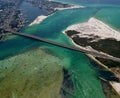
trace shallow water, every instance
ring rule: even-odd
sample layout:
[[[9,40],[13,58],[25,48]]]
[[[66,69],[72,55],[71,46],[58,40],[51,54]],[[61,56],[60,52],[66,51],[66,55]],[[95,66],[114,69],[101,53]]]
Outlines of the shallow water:
[[[45,91],[49,91],[47,87],[46,88],[47,83],[43,82],[46,81],[50,82],[52,78],[54,81],[48,83],[52,85],[53,82],[55,82],[57,86],[56,78],[54,80],[53,78],[56,73],[57,73],[57,69],[60,70],[60,71],[56,77],[57,77],[62,76],[59,79],[61,82],[63,78],[63,74],[62,69],[64,68],[67,70],[71,77],[70,77],[73,83],[74,89],[74,91],[73,96],[68,94],[68,98],[105,98],[105,96],[102,89],[100,81],[97,77],[98,77],[98,74],[94,69],[90,61],[86,55],[82,53],[62,48],[55,46],[50,45],[30,39],[23,37],[17,37],[12,39],[11,39],[4,42],[0,43],[0,56],[1,62],[0,60],[1,72],[0,76],[1,78],[1,83],[0,81],[1,89],[2,91],[0,95],[3,96],[6,92],[6,88],[11,90],[6,93],[8,93],[7,97],[12,95],[19,96],[25,91],[21,89],[24,89],[25,82],[23,83],[19,82],[22,78],[24,81],[24,78],[29,80],[29,84],[26,88],[27,92],[22,95],[26,98],[29,98],[29,94],[31,93],[28,89],[32,89],[32,95],[36,95],[30,97],[33,98],[38,94],[41,88],[40,86],[30,86],[32,85],[36,85],[39,83],[43,83],[44,85],[42,89],[43,91],[43,98],[47,98],[44,95]],[[46,19],[41,24],[32,26],[25,29],[24,32],[27,33],[33,34],[41,37],[65,44],[71,45],[73,46],[72,42],[70,41],[68,37],[63,34],[62,31],[67,27],[75,23],[83,22],[87,21],[90,17],[94,16],[105,19],[105,15],[101,16],[101,10],[96,14],[95,14],[98,9],[96,8],[85,8],[83,9],[73,9],[69,10],[59,11],[54,14]],[[39,69],[39,67],[45,67],[42,65],[50,66],[46,69],[49,71],[44,70],[43,72],[37,73],[36,72],[35,68]],[[42,50],[46,52],[46,54],[37,54],[34,49],[38,49],[39,46],[39,52],[42,52]],[[56,96],[60,97],[58,93],[60,92],[60,87],[58,87],[57,91],[55,96]],[[50,79],[41,80],[42,75],[46,77],[49,77]],[[51,67],[56,69],[52,71],[51,68],[48,68],[52,65],[56,65],[58,67],[53,66]],[[47,72],[52,73],[50,72],[54,72],[54,75],[46,75]],[[20,76],[20,72],[24,71],[26,75],[24,75]],[[63,85],[61,84],[63,83],[59,82],[59,86]],[[29,52],[30,51],[30,50],[34,50],[32,52]],[[29,77],[25,76],[29,74]],[[6,85],[4,90],[4,85]],[[19,85],[21,87],[19,90]],[[48,58],[48,61],[45,60]],[[114,24],[113,27],[115,27]],[[25,51],[28,51],[28,53]],[[41,74],[41,76],[38,75]],[[54,86],[51,87],[54,88]],[[14,80],[13,78],[14,75]],[[16,82],[13,81],[15,80]],[[40,81],[42,82],[37,82]]]
[[[110,4],[115,5],[120,5],[120,1],[118,0],[53,0],[56,1],[63,2],[75,4],[79,5],[84,4],[82,5],[86,4],[84,5],[89,4],[93,4],[91,5],[96,4],[100,4],[98,5],[102,4],[103,6],[103,4],[112,5]]]
[[[71,77],[74,84],[75,92],[74,94],[75,98],[80,98],[78,97],[85,98],[93,98],[93,96],[98,96],[98,98],[104,98],[104,96],[101,85],[99,81],[96,76],[97,75],[95,71],[90,67],[91,65],[88,59],[84,54],[68,50],[62,49],[58,47],[51,47],[49,46],[45,48],[47,48],[51,50],[54,54],[58,55],[59,59],[60,57],[63,63],[63,67],[69,70],[69,73],[72,74]],[[87,9],[81,10],[81,9],[72,10],[69,10],[57,12],[53,15],[51,16],[42,23],[39,25],[34,26],[30,27],[25,30],[26,33],[30,33],[46,38],[59,42],[66,44],[73,45],[61,31],[65,29],[68,25],[78,22],[82,22],[87,20],[96,10],[96,9],[91,10]],[[38,45],[40,44],[42,48],[44,46],[43,42],[42,44],[32,40],[25,38],[19,37],[11,40],[7,40],[6,42],[1,43],[2,47],[0,47],[1,51],[1,58],[4,57],[4,58],[12,54],[16,54],[30,47],[37,46],[38,43]],[[81,18],[85,15],[87,15],[83,18]],[[60,21],[62,20],[67,20],[65,21]],[[13,51],[13,53],[9,52],[12,51]],[[54,61],[52,58],[51,61]],[[96,90],[93,92],[91,91]],[[86,10],[88,11],[86,12],[85,10]],[[16,66],[15,64],[14,66]],[[65,25],[62,25],[63,24]],[[87,78],[88,77],[90,78]]]

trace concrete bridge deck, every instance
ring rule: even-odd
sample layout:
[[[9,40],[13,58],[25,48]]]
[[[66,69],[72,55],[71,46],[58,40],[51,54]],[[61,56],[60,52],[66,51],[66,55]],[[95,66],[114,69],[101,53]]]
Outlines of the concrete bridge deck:
[[[72,50],[81,52],[93,55],[93,56],[102,58],[107,59],[109,59],[113,61],[120,62],[120,58],[114,57],[108,54],[101,52],[97,52],[99,51],[92,50],[82,47],[76,47],[67,45],[52,41],[46,39],[36,36],[29,34],[18,32],[12,31],[12,35],[13,34],[17,35],[22,36],[33,39],[44,42],[50,44],[61,47],[66,48]]]

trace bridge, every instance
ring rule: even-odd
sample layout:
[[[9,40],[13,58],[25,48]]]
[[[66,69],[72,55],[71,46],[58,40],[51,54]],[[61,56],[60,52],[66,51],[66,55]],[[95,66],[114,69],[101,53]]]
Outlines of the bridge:
[[[63,44],[49,40],[43,38],[33,35],[19,32],[11,31],[12,34],[21,36],[29,38],[40,41],[50,44],[60,47],[66,48],[72,50],[84,53],[90,54],[96,57],[98,57],[111,60],[113,61],[120,62],[120,58],[115,57],[105,53],[96,51],[97,50],[90,49],[83,47],[79,47],[71,46]]]

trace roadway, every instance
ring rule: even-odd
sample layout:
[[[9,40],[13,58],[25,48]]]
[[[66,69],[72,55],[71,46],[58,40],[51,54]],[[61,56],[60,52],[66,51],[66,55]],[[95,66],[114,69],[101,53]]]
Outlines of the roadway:
[[[108,54],[102,52],[94,51],[96,50],[91,50],[87,48],[81,47],[76,47],[63,44],[49,40],[36,36],[29,34],[19,32],[11,31],[12,33],[13,34],[26,37],[29,38],[40,41],[50,44],[61,47],[66,48],[72,50],[81,52],[93,55],[93,56],[102,58],[107,59],[109,59],[113,61],[120,62],[120,58],[114,57]]]

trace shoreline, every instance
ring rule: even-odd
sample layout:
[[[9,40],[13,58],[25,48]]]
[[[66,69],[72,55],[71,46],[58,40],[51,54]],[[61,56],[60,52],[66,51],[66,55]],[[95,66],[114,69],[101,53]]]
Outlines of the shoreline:
[[[93,17],[91,18],[86,22],[75,24],[68,27],[65,31],[73,30],[81,33],[75,34],[81,37],[82,38],[92,38],[96,36],[98,37],[93,39],[95,40],[90,41],[92,42],[97,41],[103,39],[115,39],[116,41],[120,41],[120,32],[116,30],[115,30],[103,22]]]
[[[52,14],[48,15],[42,15],[38,16],[35,20],[28,25],[29,26],[36,25],[34,24],[39,24],[45,20],[47,18],[55,13],[55,11],[59,11],[71,9],[84,8],[86,8],[84,6],[80,6],[72,5],[71,7],[61,8],[57,8],[57,7],[53,9],[55,10]]]
[[[91,54],[86,54],[92,60],[95,61],[98,65],[102,66],[104,68],[107,70],[111,72],[114,73],[111,69],[108,68],[106,65],[103,64],[104,64],[97,60],[94,56],[91,55]],[[118,96],[120,96],[120,88],[119,88],[120,87],[120,83],[117,83],[117,82],[108,82],[110,86],[110,84],[114,90],[118,94]],[[80,48],[82,47],[76,44],[73,40],[73,39],[68,36],[65,32],[66,30],[64,30],[61,32],[66,35],[72,42],[76,46]],[[118,87],[119,86],[119,87]]]
[[[89,54],[86,55],[90,58],[90,59],[94,61],[101,66],[107,70],[113,73],[115,73],[105,65],[98,60],[93,56]],[[112,81],[108,82],[111,87],[112,85],[112,87],[114,90],[118,95],[119,97],[120,95],[120,83],[114,82],[110,82]],[[104,81],[107,81],[105,80],[101,79]]]
[[[53,13],[47,16],[42,15],[39,16],[31,23],[28,25],[31,26],[37,24],[39,24],[47,18],[48,18],[48,16],[52,16],[50,15],[55,14]],[[93,60],[100,65],[106,69],[110,71],[113,71],[111,70],[107,67],[107,66],[103,64],[99,61],[93,56],[89,54],[87,54],[88,57]],[[109,82],[109,83],[115,90],[118,94],[119,96],[120,94],[120,89],[119,89],[115,86],[119,85],[118,84],[120,85],[120,83],[117,83],[117,85],[116,84],[116,82]],[[80,6],[71,6],[73,7],[61,8],[55,8],[55,10],[64,10],[68,9],[81,8]],[[66,32],[63,32],[69,39],[71,39],[72,43],[76,46],[80,48],[82,47],[78,45],[77,44],[68,36],[67,36],[68,35],[64,33]],[[112,30],[113,32],[117,32],[115,30],[111,28],[110,30]],[[109,26],[105,24],[106,26],[104,27],[107,27],[109,30]],[[102,21],[100,21],[102,25],[103,24],[104,24]],[[93,22],[93,21],[92,20],[92,22]]]
[[[120,62],[120,58],[118,58],[108,54],[101,51],[98,51],[94,49],[90,46],[84,47],[76,44],[72,38],[70,37],[68,35],[68,38],[70,38],[70,39],[75,46],[79,48],[80,48],[81,51],[87,54],[90,54],[94,56],[95,57],[103,58],[104,59],[108,59],[113,61]],[[67,34],[64,32],[67,30],[64,30],[63,33],[64,34],[67,36]]]
[[[105,65],[99,61],[93,56],[89,54],[86,54],[90,59],[94,61],[101,66],[111,72],[114,72],[110,69]],[[118,85],[120,87],[120,83],[114,82],[108,82],[119,96],[120,96],[120,88],[118,88]],[[75,43],[70,37],[69,40],[70,38],[72,42],[75,46],[80,47],[80,46]],[[68,37],[66,34],[65,35]]]
[[[53,10],[58,10],[58,11],[62,10],[73,9],[81,8],[85,8],[85,6],[81,6],[73,5],[71,7],[61,8],[56,8]]]
[[[41,15],[39,16],[32,22],[27,26],[31,26],[36,24],[39,24],[49,16]]]

